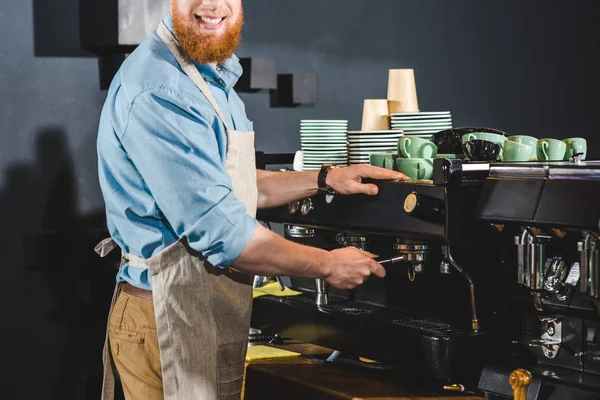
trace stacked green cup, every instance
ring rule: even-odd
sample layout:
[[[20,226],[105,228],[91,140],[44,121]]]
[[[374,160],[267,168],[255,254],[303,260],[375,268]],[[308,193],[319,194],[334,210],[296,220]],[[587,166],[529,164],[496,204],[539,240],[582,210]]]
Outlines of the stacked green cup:
[[[398,154],[395,152],[379,152],[375,153],[369,153],[370,164],[376,166],[392,170],[395,170],[396,159],[398,158]]]
[[[582,138],[570,138],[562,140],[567,145],[564,160],[570,160],[574,155],[581,154],[581,160],[585,160],[587,153],[587,143],[586,139]]]
[[[536,158],[536,148],[538,139],[534,137],[521,135],[509,136],[508,139],[504,144],[503,151],[503,161],[510,162],[519,161],[528,161]]]
[[[431,180],[433,173],[433,159],[437,153],[437,146],[429,140],[417,137],[410,137],[404,136],[398,140],[398,154],[399,158],[396,161],[396,166],[398,171],[403,173],[413,180]]]

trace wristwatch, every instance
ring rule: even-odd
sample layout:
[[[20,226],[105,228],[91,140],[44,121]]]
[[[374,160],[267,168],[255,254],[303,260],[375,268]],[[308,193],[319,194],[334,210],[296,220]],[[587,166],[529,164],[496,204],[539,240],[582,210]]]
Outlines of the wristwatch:
[[[318,192],[331,195],[336,194],[336,193],[333,189],[326,184],[326,177],[330,170],[337,168],[332,164],[323,164],[319,172],[318,177]]]

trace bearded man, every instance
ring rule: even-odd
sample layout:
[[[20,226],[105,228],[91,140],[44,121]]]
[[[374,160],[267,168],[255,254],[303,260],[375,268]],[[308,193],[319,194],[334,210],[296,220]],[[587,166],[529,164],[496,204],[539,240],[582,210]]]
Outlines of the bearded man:
[[[368,255],[353,247],[329,252],[292,243],[262,227],[255,219],[256,208],[275,207],[331,189],[343,194],[377,194],[377,186],[361,183],[363,178],[404,179],[402,174],[369,166],[330,169],[328,165],[318,172],[275,172],[255,171],[253,124],[246,117],[244,104],[232,88],[243,72],[234,52],[240,40],[243,15],[241,0],[171,0],[170,15],[125,61],[111,85],[101,117],[98,138],[99,178],[106,206],[107,223],[111,236],[95,248],[102,257],[119,246],[123,255],[111,308],[104,356],[105,370],[103,399],[113,398],[115,365],[128,400],[173,399],[237,399],[240,395],[251,309],[253,275],[290,276],[324,279],[337,288],[350,289],[359,285],[372,274],[382,278],[386,271]]]

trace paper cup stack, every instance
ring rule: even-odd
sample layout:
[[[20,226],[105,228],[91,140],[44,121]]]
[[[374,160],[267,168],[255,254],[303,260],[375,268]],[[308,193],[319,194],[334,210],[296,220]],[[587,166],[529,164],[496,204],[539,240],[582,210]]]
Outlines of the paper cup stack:
[[[390,124],[388,102],[386,99],[365,99],[363,105],[363,109],[361,131],[382,131],[390,129]]]
[[[450,111],[443,111],[439,112],[428,112],[406,113],[391,113],[391,124],[392,130],[402,130],[406,136],[416,136],[424,138],[430,138],[432,134],[452,127],[452,119]]]
[[[398,140],[402,136],[402,132],[389,130],[389,116],[388,103],[387,99],[364,99],[361,130],[348,132],[348,157],[349,165],[364,164],[369,164],[369,154],[376,152],[395,152]]]
[[[388,85],[388,93],[387,97],[388,103],[388,108],[390,113],[420,112],[417,95],[414,71],[413,69],[393,69],[389,70]]]
[[[348,120],[302,120],[300,129],[301,141],[301,146],[303,153],[303,170],[319,170],[323,164],[328,163],[343,166],[348,165],[347,130]]]

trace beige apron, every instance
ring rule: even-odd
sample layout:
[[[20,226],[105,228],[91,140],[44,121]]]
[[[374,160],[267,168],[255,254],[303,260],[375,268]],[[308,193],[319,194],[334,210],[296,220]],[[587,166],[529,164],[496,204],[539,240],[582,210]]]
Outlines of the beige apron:
[[[126,262],[135,267],[148,268],[152,276],[153,300],[161,358],[164,400],[213,399],[240,399],[252,303],[252,277],[232,270],[215,268],[186,246],[185,242],[181,240],[146,260],[133,255],[123,254],[121,268]],[[209,100],[226,128],[228,141],[225,168],[232,181],[234,195],[247,206],[247,215],[255,217],[258,199],[255,162],[254,133],[230,130],[207,85],[197,69],[180,47],[173,34],[162,23],[157,33],[173,54],[183,70]],[[102,400],[113,400],[115,381],[107,335],[104,351],[104,362],[105,368]],[[116,247],[111,238],[97,245],[96,251],[103,257]],[[117,284],[111,307],[111,312],[121,287]]]

